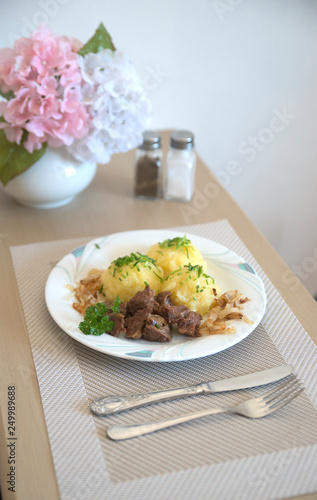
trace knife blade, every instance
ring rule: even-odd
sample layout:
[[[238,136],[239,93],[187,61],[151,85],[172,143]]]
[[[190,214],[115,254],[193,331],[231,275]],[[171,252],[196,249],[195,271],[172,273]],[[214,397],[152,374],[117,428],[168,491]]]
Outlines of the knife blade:
[[[181,387],[141,394],[134,394],[106,396],[96,399],[91,403],[90,408],[93,413],[99,416],[105,416],[140,407],[155,403],[196,395],[222,392],[254,387],[263,385],[278,381],[290,375],[293,371],[292,365],[286,364],[255,372],[236,377],[214,381],[204,382],[193,386]]]

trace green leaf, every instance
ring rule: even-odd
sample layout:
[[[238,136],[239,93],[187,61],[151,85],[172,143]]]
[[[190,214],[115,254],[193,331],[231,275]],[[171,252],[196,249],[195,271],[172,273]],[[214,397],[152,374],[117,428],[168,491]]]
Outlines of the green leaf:
[[[92,335],[99,336],[106,332],[111,332],[114,326],[114,322],[109,320],[109,316],[106,314],[108,310],[107,306],[102,303],[98,303],[93,306],[89,306],[86,310],[85,316],[83,321],[79,325],[79,329],[86,335]]]
[[[102,50],[107,48],[113,51],[115,50],[115,46],[114,46],[110,35],[102,23],[101,22],[94,34],[78,52],[79,55],[84,56],[89,53],[97,53]]]
[[[3,130],[0,130],[0,179],[4,186],[12,179],[26,170],[43,156],[47,147],[45,143],[40,150],[36,150],[31,154],[21,145],[8,141]]]
[[[15,97],[15,94],[11,90],[7,92],[3,92],[0,88],[0,95],[6,99],[8,100],[11,99]]]
[[[112,307],[111,307],[114,314],[119,313],[120,309],[119,310],[119,306],[121,302],[121,301],[119,296],[117,296],[113,303]]]

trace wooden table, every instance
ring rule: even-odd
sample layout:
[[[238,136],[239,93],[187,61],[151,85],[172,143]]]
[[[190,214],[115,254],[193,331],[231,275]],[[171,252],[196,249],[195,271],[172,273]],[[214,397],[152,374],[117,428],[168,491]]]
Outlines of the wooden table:
[[[37,210],[25,208],[18,205],[4,193],[0,192],[0,211],[1,215],[0,238],[1,271],[1,299],[0,303],[1,325],[0,377],[1,383],[0,443],[6,443],[7,415],[7,401],[4,395],[9,385],[16,385],[18,392],[16,406],[18,443],[16,461],[16,493],[8,492],[8,448],[2,444],[0,451],[0,477],[3,499],[36,500],[57,500],[59,496],[36,376],[22,309],[9,250],[10,246],[42,241],[105,235],[114,232],[137,229],[163,228],[208,222],[223,219],[228,220],[295,314],[313,340],[317,344],[317,304],[264,238],[222,187],[198,157],[195,194],[191,203],[187,204],[174,202],[137,200],[133,195],[134,151],[121,155],[115,155],[108,166],[100,166],[93,183],[68,206],[52,210]],[[168,131],[163,132],[163,146],[166,151],[168,143]],[[316,495],[308,495],[305,499],[314,499]],[[23,370],[16,369],[23,365]]]

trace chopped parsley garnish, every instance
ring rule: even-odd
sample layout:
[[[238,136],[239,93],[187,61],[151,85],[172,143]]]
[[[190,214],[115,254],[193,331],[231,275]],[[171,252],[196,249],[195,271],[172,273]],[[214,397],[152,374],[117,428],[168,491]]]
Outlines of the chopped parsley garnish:
[[[197,272],[197,276],[199,278],[202,274],[203,276],[203,266],[196,265],[194,266],[189,263],[183,267],[185,267],[189,270],[186,272],[190,272],[192,271]],[[191,279],[191,276],[190,277]]]
[[[174,246],[176,250],[181,249],[182,251],[186,251],[187,255],[187,258],[189,258],[188,248],[193,248],[191,241],[185,235],[182,237],[175,237],[172,239],[167,239],[162,242],[158,243],[161,248],[170,248]]]
[[[114,322],[109,319],[108,313],[108,307],[103,303],[97,303],[96,305],[90,306],[86,309],[84,320],[79,324],[79,329],[86,335],[92,335],[99,336],[103,334],[107,331],[109,332],[113,330]],[[119,311],[120,298],[117,296],[111,308],[112,313],[118,313]]]
[[[153,271],[154,275],[158,278],[159,278],[160,282],[163,282],[165,280],[163,278],[158,275],[155,271]]]
[[[132,253],[128,256],[120,257],[113,261],[109,267],[113,266],[113,276],[115,276],[116,272],[119,272],[124,265],[129,265],[131,269],[135,267],[140,271],[139,263],[151,270],[153,265],[156,268],[158,272],[161,272],[157,266],[155,260],[146,255],[141,254],[140,252],[135,252],[137,253]]]
[[[206,273],[204,271],[202,266],[197,265],[193,265],[189,263],[189,264],[183,266],[183,268],[179,268],[169,274],[165,279],[166,282],[174,273],[177,273],[177,276],[182,276],[183,272],[187,276],[184,281],[186,282],[190,280],[194,282],[198,280],[202,277],[205,278],[205,282],[198,282],[195,288],[195,293],[202,293],[206,289],[206,285],[209,285],[209,280],[215,283],[214,279]],[[178,283],[182,286],[185,284],[182,280]],[[193,299],[196,300],[196,298]]]
[[[165,281],[169,278],[174,274],[177,273],[178,276],[181,275],[181,267],[179,267],[179,268],[171,272],[165,279]]]
[[[203,266],[196,265],[194,266],[189,263],[190,264],[183,266],[186,267],[188,269],[187,273],[192,272],[198,273],[197,274],[197,278],[193,279],[195,280],[201,276],[205,277],[207,285],[208,283],[209,278],[212,282],[213,283],[215,283],[215,281],[213,278],[203,271]],[[192,277],[193,276],[189,275],[189,278],[192,279]]]
[[[98,249],[100,249],[100,246],[96,243],[95,242],[95,247]]]

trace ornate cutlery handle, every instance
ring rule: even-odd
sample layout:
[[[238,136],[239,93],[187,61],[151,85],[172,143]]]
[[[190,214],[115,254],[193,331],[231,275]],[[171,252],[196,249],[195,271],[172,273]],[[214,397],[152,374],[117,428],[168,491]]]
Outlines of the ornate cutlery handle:
[[[90,406],[92,412],[99,416],[106,416],[126,410],[137,408],[151,404],[169,400],[182,398],[188,396],[200,394],[205,392],[204,383],[202,383],[197,385],[171,389],[149,393],[132,395],[117,395],[102,397],[94,400]]]
[[[160,421],[156,421],[148,423],[134,425],[120,426],[112,426],[108,427],[107,431],[107,435],[113,440],[121,440],[139,436],[153,432],[158,430],[163,429],[182,423],[186,422],[206,416],[227,412],[230,412],[231,408],[222,408],[211,408],[194,413],[176,417],[174,417]]]

